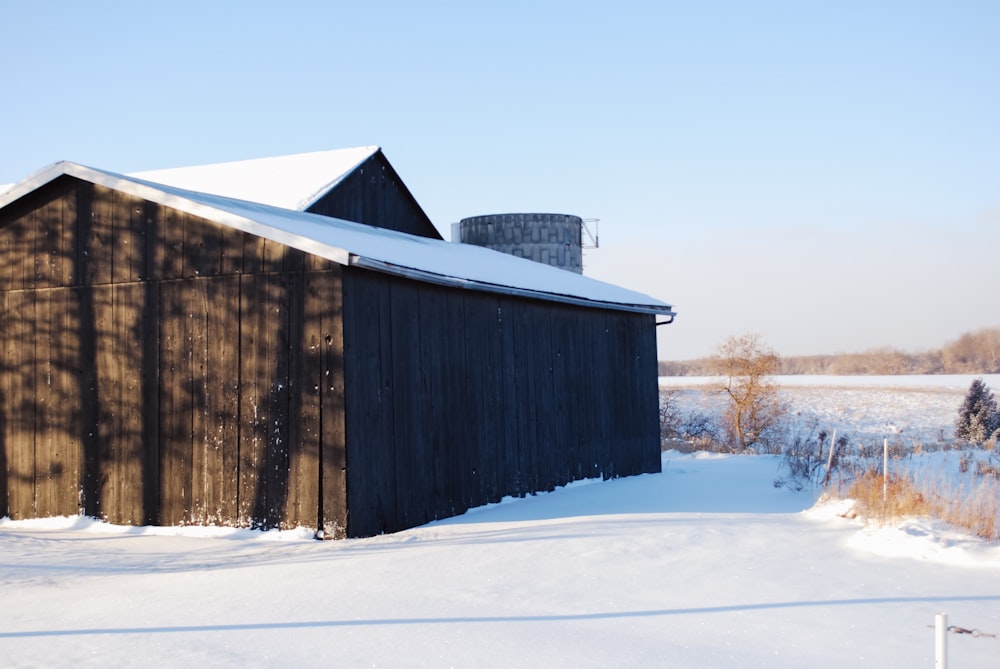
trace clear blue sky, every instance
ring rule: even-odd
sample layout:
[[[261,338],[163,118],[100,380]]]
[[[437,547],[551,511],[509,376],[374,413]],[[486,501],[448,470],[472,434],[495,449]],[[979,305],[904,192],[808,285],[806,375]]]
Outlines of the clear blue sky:
[[[937,347],[965,331],[1000,323],[1000,1],[967,1],[543,2],[224,2],[0,2],[2,83],[0,111],[0,183],[16,182],[42,166],[64,159],[122,172],[378,144],[446,238],[450,223],[471,215],[512,211],[551,211],[600,218],[601,249],[586,253],[587,273],[673,302],[680,313],[675,324],[658,329],[661,359],[683,359],[707,354],[728,335],[757,331],[781,354],[832,353],[892,345],[909,351]]]

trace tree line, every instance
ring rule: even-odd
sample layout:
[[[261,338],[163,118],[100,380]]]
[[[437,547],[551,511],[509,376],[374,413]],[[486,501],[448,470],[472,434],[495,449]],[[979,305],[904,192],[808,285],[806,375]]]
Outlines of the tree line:
[[[909,353],[889,347],[858,353],[840,353],[836,354],[782,357],[778,359],[773,373],[783,375],[815,374],[820,375],[887,375],[910,374],[1000,374],[1000,326],[966,333],[941,348],[919,353]],[[659,376],[702,376],[714,374],[715,361],[712,357],[684,361],[659,361]]]

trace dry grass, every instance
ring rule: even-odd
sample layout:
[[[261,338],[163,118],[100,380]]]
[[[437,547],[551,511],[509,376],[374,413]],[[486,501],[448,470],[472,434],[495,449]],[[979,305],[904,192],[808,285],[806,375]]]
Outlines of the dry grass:
[[[909,478],[891,474],[885,488],[881,471],[869,470],[860,475],[850,486],[847,492],[848,497],[857,501],[862,511],[869,517],[878,517],[888,521],[907,516],[915,516],[936,515],[934,507]]]
[[[976,475],[965,478],[965,482],[957,488],[943,480],[919,484],[907,475],[890,475],[887,488],[887,495],[883,498],[883,479],[880,471],[870,470],[857,477],[847,490],[847,496],[857,501],[860,511],[869,518],[888,522],[908,516],[928,516],[938,518],[990,541],[1000,541],[1000,484],[993,475]]]
[[[957,502],[949,503],[943,516],[944,520],[952,524],[969,530],[978,536],[991,541],[1000,541],[1000,488],[996,480],[983,477],[969,491],[962,493]]]

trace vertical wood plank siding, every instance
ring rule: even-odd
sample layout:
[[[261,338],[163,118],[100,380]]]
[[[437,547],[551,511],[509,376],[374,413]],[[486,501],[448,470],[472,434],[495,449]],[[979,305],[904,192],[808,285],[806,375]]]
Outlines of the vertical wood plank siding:
[[[6,210],[0,224],[0,516],[19,518],[77,513],[81,510],[116,523],[211,523],[266,527],[317,526],[341,535],[346,524],[343,430],[343,368],[340,302],[340,267],[322,260],[308,263],[300,252],[101,187],[63,177]],[[322,457],[325,485],[320,485]]]
[[[313,526],[331,536],[364,536],[407,528],[509,496],[550,489],[576,479],[659,471],[655,337],[652,316],[576,307],[426,284],[336,264],[190,215],[64,176],[3,211],[0,228],[0,515],[22,518],[83,512],[118,523],[223,524],[257,527]],[[428,235],[426,218],[379,153],[334,191],[345,199],[325,213],[355,220],[395,220],[410,232]]]
[[[435,239],[443,239],[434,226],[380,150],[343,179],[337,186],[308,208],[309,212],[361,223]]]
[[[398,530],[514,495],[554,488],[576,479],[620,476],[659,471],[655,334],[652,316],[557,305],[524,299],[444,288],[349,268],[344,274],[344,330],[349,536],[362,536]]]

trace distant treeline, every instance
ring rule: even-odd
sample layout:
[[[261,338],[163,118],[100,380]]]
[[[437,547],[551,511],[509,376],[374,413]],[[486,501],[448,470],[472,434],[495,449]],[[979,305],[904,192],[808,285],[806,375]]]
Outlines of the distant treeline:
[[[939,349],[920,353],[908,353],[892,348],[883,348],[860,353],[846,353],[826,355],[794,356],[780,358],[777,374],[786,375],[810,374],[825,375],[886,375],[909,374],[1000,374],[1000,328],[987,328],[963,335]],[[703,358],[689,361],[659,361],[660,376],[700,376],[712,374],[712,358]]]

